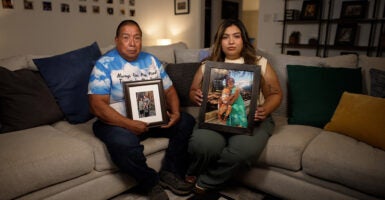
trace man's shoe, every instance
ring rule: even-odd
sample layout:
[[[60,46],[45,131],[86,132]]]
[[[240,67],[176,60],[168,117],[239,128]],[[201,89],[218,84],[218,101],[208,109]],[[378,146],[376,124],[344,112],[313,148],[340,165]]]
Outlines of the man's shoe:
[[[160,181],[160,185],[164,187],[165,188],[169,189],[174,193],[181,196],[190,194],[192,190],[193,186],[193,184],[190,184],[186,182],[172,173],[167,171],[163,171],[163,170],[159,173]]]
[[[156,185],[149,191],[148,196],[149,200],[169,200],[169,198],[167,194],[162,187],[158,184]]]

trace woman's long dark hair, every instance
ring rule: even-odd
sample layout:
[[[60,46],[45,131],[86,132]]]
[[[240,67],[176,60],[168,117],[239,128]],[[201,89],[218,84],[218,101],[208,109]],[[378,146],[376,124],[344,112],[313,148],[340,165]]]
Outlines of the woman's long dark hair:
[[[243,42],[243,48],[241,51],[241,55],[244,59],[245,60],[245,64],[256,64],[257,58],[256,51],[254,47],[250,42],[250,40],[246,29],[244,25],[241,20],[235,19],[226,19],[219,26],[214,38],[214,43],[212,51],[212,53],[208,58],[207,60],[215,61],[219,61],[223,62],[224,61],[226,56],[225,55],[222,49],[222,47],[221,42],[226,29],[230,26],[234,25],[238,27],[240,29]]]

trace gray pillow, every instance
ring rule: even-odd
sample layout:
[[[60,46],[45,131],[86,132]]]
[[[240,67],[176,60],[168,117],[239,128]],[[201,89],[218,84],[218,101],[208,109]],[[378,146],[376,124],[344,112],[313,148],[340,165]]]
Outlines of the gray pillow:
[[[0,133],[8,132],[30,128],[46,124],[51,124],[64,118],[63,114],[56,102],[48,87],[45,83],[39,72],[26,69],[11,71],[0,66]]]
[[[190,87],[196,71],[199,67],[201,63],[181,63],[179,64],[168,64],[166,68],[166,71],[171,79],[176,90],[177,91],[181,106],[191,106],[194,104],[190,102],[189,97],[189,93]]]
[[[376,69],[372,68],[371,70],[370,68],[370,81],[371,87],[370,95],[372,96],[385,98],[385,71],[383,71]]]

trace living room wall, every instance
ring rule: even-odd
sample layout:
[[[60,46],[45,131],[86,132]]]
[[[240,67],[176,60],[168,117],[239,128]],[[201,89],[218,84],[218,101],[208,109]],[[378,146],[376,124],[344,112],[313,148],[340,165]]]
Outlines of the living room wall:
[[[166,38],[170,38],[174,42],[182,41],[186,43],[189,48],[201,48],[203,39],[202,6],[203,0],[190,0],[190,14],[174,15],[174,0],[137,0],[133,6],[129,4],[129,0],[120,1],[116,0],[111,4],[107,4],[106,0],[90,1],[81,1],[65,0],[47,1],[52,3],[52,11],[43,11],[43,1],[39,0],[27,0],[33,3],[33,10],[28,10],[24,9],[24,1],[12,1],[13,5],[13,9],[7,9],[0,5],[0,58],[23,54],[50,55],[61,53],[91,44],[93,41],[97,41],[100,47],[104,47],[114,43],[115,30],[120,21],[126,19],[133,19],[139,22],[143,30],[143,45],[156,45],[157,39]],[[61,11],[61,3],[69,4],[70,10],[69,14]],[[93,13],[92,8],[95,4],[100,7],[100,13]],[[85,6],[87,10],[86,14],[79,12],[79,5]],[[107,7],[114,8],[114,15],[107,14]],[[135,15],[130,17],[130,10],[135,10]],[[119,13],[121,9],[125,10],[124,14]]]

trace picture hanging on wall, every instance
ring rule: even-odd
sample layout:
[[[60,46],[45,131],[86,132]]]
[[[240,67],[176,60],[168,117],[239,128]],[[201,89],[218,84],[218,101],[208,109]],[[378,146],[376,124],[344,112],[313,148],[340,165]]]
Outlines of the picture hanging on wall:
[[[120,0],[120,4],[124,4],[124,0]]]
[[[98,6],[93,6],[92,9],[93,13],[97,14],[100,13],[100,7]]]
[[[367,9],[368,5],[368,1],[344,1],[346,2],[342,2],[341,13],[341,14],[340,18],[345,19],[361,19],[366,17]]]
[[[120,13],[121,15],[125,15],[126,11],[125,13],[125,9],[121,8],[123,9],[120,9]]]
[[[355,41],[357,28],[357,24],[338,24],[335,39],[335,45],[353,46]]]
[[[43,10],[46,11],[52,11],[52,3],[47,1],[44,1],[42,2],[43,6]]]
[[[113,4],[113,0],[107,0],[108,5],[109,4]]]
[[[112,7],[108,7],[107,10],[107,14],[109,15],[113,15],[114,13],[114,9]]]
[[[189,0],[174,0],[174,14],[176,15],[185,14],[189,14]]]
[[[65,3],[62,3],[61,6],[61,12],[68,13],[70,12],[70,9],[69,4]]]
[[[13,9],[14,7],[13,0],[2,0],[2,5],[4,9]]]
[[[133,17],[135,16],[135,10],[134,9],[130,9],[130,16]]]
[[[135,6],[135,0],[129,0],[129,5],[131,6]]]
[[[29,10],[33,10],[33,2],[32,1],[24,0],[24,9]]]
[[[79,5],[79,12],[82,13],[87,13],[87,6],[85,5]]]

